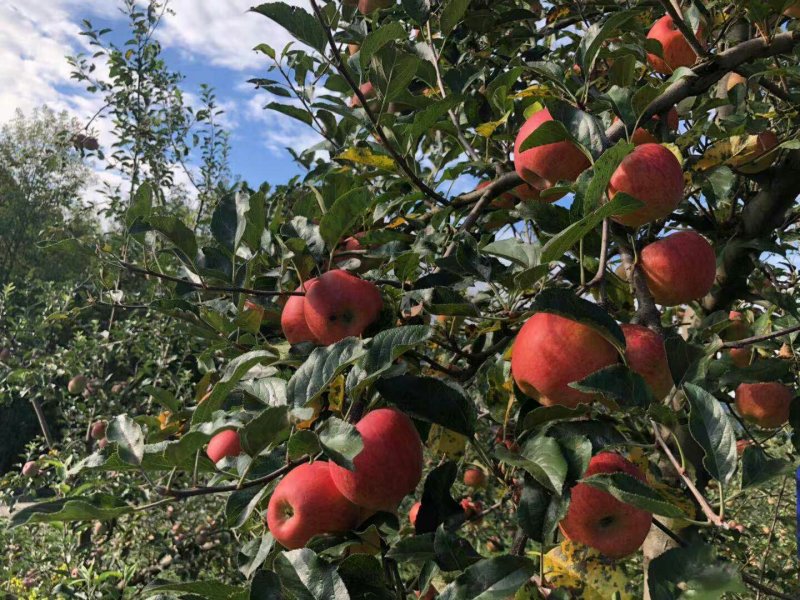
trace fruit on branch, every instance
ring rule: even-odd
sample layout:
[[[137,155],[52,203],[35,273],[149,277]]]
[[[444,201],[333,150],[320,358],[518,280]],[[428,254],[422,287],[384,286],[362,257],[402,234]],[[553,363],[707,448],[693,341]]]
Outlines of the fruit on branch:
[[[682,231],[663,238],[644,247],[640,253],[639,260],[649,289],[656,303],[666,306],[673,306],[689,302],[704,296],[712,289],[716,274],[716,259],[713,247],[705,238],[692,231]]]
[[[394,511],[405,496],[414,491],[421,478],[423,459],[422,443],[411,419],[399,410],[392,408],[381,408],[370,412],[355,425],[362,438],[363,448],[353,461],[356,468],[352,471],[330,462],[331,475],[337,487],[344,496],[357,505],[375,510]]]
[[[248,299],[244,301],[243,307],[244,311],[253,311],[259,314],[260,320],[263,321],[264,317],[265,311],[264,307],[252,300]]]
[[[613,217],[614,221],[629,227],[637,227],[669,216],[677,207],[683,198],[684,178],[680,163],[673,153],[660,144],[646,143],[634,148],[633,152],[624,158],[611,177],[608,188],[608,196],[610,200],[619,192],[625,193],[642,202],[643,206],[627,214]]]
[[[90,431],[91,438],[95,440],[99,440],[105,438],[106,434],[107,426],[107,421],[103,420],[98,420],[92,424]]]
[[[376,94],[375,88],[371,82],[367,82],[359,85],[359,90],[367,101],[368,100],[375,98]],[[351,107],[357,107],[362,105],[361,101],[357,94],[354,94],[351,99],[350,104]],[[370,108],[374,108],[371,102],[370,104]]]
[[[638,127],[631,136],[631,140],[636,147],[646,143],[659,143],[659,141],[653,133],[644,127]],[[679,126],[679,116],[675,107],[672,107],[667,113],[666,123],[669,131],[676,131]],[[660,124],[661,119],[660,115],[654,115],[650,121],[650,127],[655,130]],[[618,122],[619,118],[615,116],[614,123]]]
[[[234,430],[225,430],[213,436],[209,442],[206,452],[211,461],[215,463],[227,457],[237,457],[241,452],[240,438],[238,432]]]
[[[76,375],[70,379],[67,386],[68,392],[73,395],[78,395],[82,393],[87,389],[87,385],[88,381],[84,375]]]
[[[736,390],[735,399],[736,409],[743,418],[765,428],[774,429],[782,426],[788,421],[791,403],[794,395],[790,388],[778,382],[766,382],[762,383],[741,383]]]
[[[472,467],[465,470],[463,478],[464,484],[469,487],[476,488],[480,488],[485,487],[487,480],[486,475],[483,470],[475,467]]]
[[[737,85],[747,85],[747,79],[741,75],[734,72],[732,72],[725,76],[724,80],[725,82],[726,92],[730,93]]]
[[[480,501],[474,500],[470,497],[460,500],[460,505],[464,512],[465,518],[474,522],[479,524],[482,520],[483,505]],[[478,515],[482,515],[479,518]]]
[[[383,304],[379,288],[371,282],[359,278],[342,270],[332,270],[321,275],[306,293],[303,312],[308,328],[320,344],[329,345],[350,336],[360,336],[368,326],[378,319]]]
[[[7,363],[11,357],[11,353],[10,349],[6,348],[2,348],[1,350],[0,348],[0,363]]]
[[[281,327],[284,335],[289,343],[293,345],[303,342],[311,342],[315,344],[319,343],[316,337],[310,330],[306,321],[305,313],[307,296],[289,296],[282,310],[281,317]],[[317,278],[313,278],[306,281],[294,291],[299,292],[304,292],[308,293],[317,283]]]
[[[697,55],[676,25],[671,16],[665,15],[654,23],[646,38],[660,42],[662,49],[663,58],[648,52],[648,60],[653,69],[659,73],[668,75],[680,67],[691,67],[697,60]],[[704,46],[704,36],[702,26],[695,31],[696,39]]]
[[[26,477],[36,477],[39,473],[39,469],[38,464],[34,461],[27,461],[23,466],[21,470],[22,475]]]
[[[730,325],[723,329],[720,335],[725,340],[733,341],[742,339],[748,337],[751,333],[749,325],[746,320],[744,314],[738,311],[730,311],[729,315]],[[734,364],[738,367],[743,368],[748,366],[751,362],[754,356],[753,348],[746,346],[739,348],[732,348],[726,351]]]
[[[524,183],[503,194],[491,200],[490,207],[500,209],[508,209],[513,208],[518,201],[540,201],[541,190],[538,189],[526,183]],[[485,181],[477,185],[476,190],[484,189],[492,183],[492,181]],[[552,199],[548,198],[547,202],[552,202],[559,198],[555,195]]]
[[[366,232],[359,232],[352,236],[348,237],[339,244],[333,256],[333,263],[338,266],[343,265],[350,271],[356,273],[362,273],[378,266],[381,262],[380,258],[368,257],[363,254],[350,254],[348,253],[363,251],[369,249],[361,243],[361,239],[366,235]],[[344,264],[353,259],[358,259],[358,266],[354,267]],[[356,263],[350,263],[351,265]]]
[[[421,502],[418,501],[413,504],[409,511],[408,516],[410,522],[412,526],[415,526],[418,513],[421,507]]]
[[[521,128],[515,140],[514,153],[515,170],[522,179],[537,189],[545,189],[553,186],[559,181],[575,181],[580,174],[590,166],[589,160],[577,146],[569,141],[560,141],[531,148],[521,153],[520,148],[525,140],[544,123],[553,120],[549,109],[545,108],[538,111],[528,118]]]
[[[630,369],[642,376],[657,399],[665,398],[674,385],[668,362],[663,337],[659,334],[644,326],[636,324],[622,324],[621,327],[625,336],[626,346],[626,356]]]
[[[749,347],[744,347],[740,348],[732,348],[728,350],[728,354],[734,364],[735,365],[740,368],[744,368],[750,365],[754,355],[753,350]]]
[[[358,0],[358,9],[362,14],[367,15],[379,9],[384,9],[389,8],[395,4],[394,0]]]
[[[332,480],[327,461],[318,461],[300,465],[285,475],[275,489],[270,499],[267,510],[267,525],[274,538],[289,550],[303,547],[311,537],[321,534],[346,532],[358,524],[360,509],[341,494]]]
[[[593,401],[597,395],[583,393],[567,385],[572,382],[579,381],[595,371],[618,362],[619,356],[615,348],[596,330],[586,325],[558,315],[541,312],[535,314],[527,320],[517,335],[512,350],[511,369],[513,378],[520,389],[527,395],[537,399],[542,404],[546,406],[557,404],[572,407]]]
[[[572,541],[594,548],[609,558],[621,558],[629,555],[639,549],[649,532],[652,521],[652,514],[618,500],[609,494],[585,483],[579,483],[571,489],[571,500],[566,516],[560,523],[560,527],[565,536]],[[635,465],[620,455],[609,452],[602,452],[592,457],[584,478],[603,473],[623,473],[645,482],[645,477]]]

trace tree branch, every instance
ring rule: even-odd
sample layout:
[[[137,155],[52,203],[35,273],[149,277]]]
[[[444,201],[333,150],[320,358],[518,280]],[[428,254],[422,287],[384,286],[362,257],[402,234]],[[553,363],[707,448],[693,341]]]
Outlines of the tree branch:
[[[722,348],[741,348],[749,345],[776,338],[796,332],[800,330],[800,325],[796,325],[791,327],[766,334],[736,340],[723,343]]]
[[[706,57],[707,51],[698,40],[694,32],[688,26],[684,20],[682,15],[678,9],[668,0],[659,0],[666,11],[672,18],[674,23],[680,31],[687,42],[699,57]]]

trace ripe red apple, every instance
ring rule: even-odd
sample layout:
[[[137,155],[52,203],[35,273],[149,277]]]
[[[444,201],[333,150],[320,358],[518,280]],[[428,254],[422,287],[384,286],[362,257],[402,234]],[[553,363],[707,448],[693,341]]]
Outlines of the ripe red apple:
[[[638,127],[631,136],[631,140],[636,147],[646,143],[659,143],[659,141],[653,133],[643,127]],[[679,126],[679,116],[675,107],[672,107],[667,114],[667,125],[670,131],[676,131]],[[660,120],[660,115],[654,115],[651,120],[651,125],[653,128],[658,127]],[[614,122],[620,121],[618,117],[615,117]]]
[[[566,515],[560,524],[561,530],[567,538],[593,548],[609,558],[622,558],[635,552],[642,544],[649,532],[652,521],[652,514],[622,502],[605,492],[584,483],[579,483],[571,489],[571,501]],[[605,473],[625,473],[644,482],[646,478],[635,465],[618,454],[607,452],[601,452],[592,458],[584,477]]]
[[[626,344],[626,355],[629,367],[643,377],[657,399],[664,399],[673,387],[673,382],[667,359],[663,336],[646,327],[635,324],[622,324],[621,327],[625,336]]]
[[[533,114],[522,126],[515,140],[514,153],[515,170],[523,180],[538,189],[545,189],[551,187],[561,180],[574,182],[580,174],[589,167],[590,163],[587,157],[572,143],[568,141],[561,141],[536,147],[520,152],[521,145],[542,123],[553,120],[548,108],[544,108]]]
[[[274,538],[289,550],[303,547],[313,535],[345,532],[356,526],[360,513],[359,507],[347,500],[339,491],[332,480],[327,462],[318,461],[300,465],[288,473],[280,482],[271,496],[267,511],[267,525]]]
[[[481,488],[485,486],[487,480],[486,475],[483,470],[475,467],[472,467],[465,470],[463,478],[464,484],[470,487],[477,488]]]
[[[69,380],[67,388],[69,393],[73,395],[78,395],[82,393],[86,390],[88,381],[84,375],[76,375]]]
[[[21,470],[22,475],[26,477],[34,477],[39,474],[39,469],[38,464],[34,461],[27,461],[23,466]]]
[[[729,319],[730,323],[721,333],[722,338],[729,341],[738,340],[745,338],[751,335],[750,327],[743,312],[733,310],[729,314]]]
[[[732,348],[727,351],[734,365],[740,368],[744,368],[750,365],[754,355],[753,350],[749,347],[744,347],[740,348]]]
[[[304,307],[305,320],[310,331],[321,345],[329,345],[350,336],[360,336],[368,326],[378,318],[383,305],[380,291],[376,285],[342,270],[331,270],[318,277],[316,284],[306,291]]]
[[[372,99],[376,96],[376,92],[374,86],[370,81],[360,85],[359,89],[363,96],[368,100]],[[361,102],[358,95],[354,94],[351,99],[350,104],[351,107],[356,107],[361,106]]]
[[[735,404],[738,412],[746,420],[753,422],[762,427],[772,429],[780,427],[788,421],[790,408],[794,395],[792,390],[783,384],[776,382],[766,382],[764,383],[742,383],[737,387],[735,397]]]
[[[415,594],[418,600],[433,600],[437,597],[438,591],[431,583],[428,587],[426,592],[422,596],[420,590],[415,590]]]
[[[633,152],[624,158],[612,176],[608,188],[608,199],[613,199],[617,192],[624,192],[645,204],[632,212],[612,219],[625,226],[636,227],[667,217],[675,210],[683,198],[684,180],[681,166],[674,154],[660,144],[645,143],[636,147]]]
[[[107,422],[104,420],[98,420],[92,424],[90,431],[90,435],[92,439],[98,440],[102,439],[106,436]]]
[[[282,310],[281,317],[281,327],[284,335],[289,343],[293,345],[303,342],[311,342],[315,344],[319,344],[319,342],[307,325],[305,316],[306,296],[289,296]],[[295,291],[308,293],[316,284],[319,279],[313,278],[304,282],[304,285],[299,286]]]
[[[467,520],[471,520],[476,523],[482,522],[482,516],[476,519],[475,518],[483,512],[483,504],[479,501],[474,501],[472,498],[468,497],[461,500],[460,504]]]
[[[355,471],[350,471],[334,463],[330,463],[331,476],[337,487],[344,496],[357,505],[375,510],[394,511],[405,496],[414,491],[421,478],[423,458],[422,443],[416,429],[408,416],[394,408],[381,408],[370,412],[355,425],[363,440],[363,450],[354,458]]]
[[[713,248],[707,240],[693,231],[682,231],[668,236],[644,247],[640,254],[640,261],[647,283],[656,303],[666,306],[673,306],[691,301],[705,296],[712,288],[716,274],[716,258]]]
[[[410,522],[412,526],[415,526],[418,513],[421,507],[421,502],[418,501],[413,504],[409,511],[408,516]]]
[[[206,452],[211,461],[215,463],[226,457],[235,457],[241,454],[241,446],[238,432],[234,430],[225,430],[213,436],[209,442]]]
[[[743,439],[739,439],[741,440],[737,440],[736,447],[737,453],[740,457],[744,453],[745,449],[753,444],[753,442],[749,440]]]
[[[648,33],[647,38],[657,40],[662,45],[662,58],[648,52],[648,60],[655,71],[668,75],[680,67],[690,67],[697,61],[697,55],[675,24],[671,16],[667,15],[656,21]],[[701,26],[695,33],[697,39],[703,45],[704,34]]]
[[[394,0],[358,0],[358,9],[362,14],[367,15],[379,9],[389,8],[394,5]]]
[[[568,384],[582,379],[596,371],[617,362],[619,357],[615,348],[593,328],[575,321],[550,313],[536,313],[526,321],[517,336],[512,351],[511,369],[513,378],[521,390],[527,395],[537,399],[545,406],[556,404],[572,407],[593,401],[596,396],[584,393],[572,388]]]

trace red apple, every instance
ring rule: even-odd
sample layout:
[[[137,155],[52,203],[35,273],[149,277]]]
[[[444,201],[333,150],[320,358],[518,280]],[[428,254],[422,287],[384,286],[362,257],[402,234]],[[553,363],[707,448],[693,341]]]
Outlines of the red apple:
[[[512,352],[511,369],[513,378],[522,391],[547,406],[555,404],[574,407],[581,403],[592,402],[596,396],[584,393],[572,388],[568,384],[582,379],[596,371],[617,362],[619,358],[617,351],[603,336],[591,327],[557,315],[543,312],[535,314],[527,320],[516,337]]]
[[[283,308],[281,315],[281,325],[283,333],[289,343],[293,345],[303,342],[312,342],[319,345],[319,342],[306,323],[305,311],[306,303],[306,296],[289,296]],[[305,282],[294,291],[299,292],[306,291],[306,294],[315,286],[318,280],[317,278],[312,278]]]
[[[86,390],[88,382],[87,378],[83,375],[76,375],[69,380],[67,388],[69,393],[73,395],[78,395],[82,393]]]
[[[376,92],[372,83],[371,82],[367,82],[360,85],[359,89],[363,96],[368,100],[372,99],[376,96]],[[359,95],[354,94],[351,99],[350,104],[351,107],[356,107],[361,106],[361,101],[358,96]]]
[[[794,395],[793,391],[783,384],[776,382],[766,382],[764,383],[743,383],[738,386],[735,396],[735,404],[738,412],[744,419],[753,422],[762,427],[772,429],[780,427],[788,421],[790,408]]]
[[[468,486],[468,487],[479,488],[485,487],[487,479],[484,471],[475,467],[465,469],[463,478],[464,484]]]
[[[391,408],[381,408],[370,412],[355,425],[363,440],[363,449],[354,459],[355,470],[351,471],[330,462],[331,475],[337,487],[344,496],[357,505],[375,510],[394,511],[405,496],[414,491],[422,476],[423,450],[419,435],[410,418],[398,410]]]
[[[537,189],[545,189],[554,185],[559,181],[575,181],[580,174],[590,166],[590,162],[583,152],[570,141],[561,141],[536,147],[520,152],[521,145],[542,123],[553,120],[548,108],[536,112],[523,124],[515,140],[514,153],[515,169],[521,178]]]
[[[38,464],[34,461],[27,461],[23,466],[21,470],[22,475],[26,477],[36,477],[39,473],[39,469]]]
[[[740,348],[732,348],[728,350],[728,354],[735,365],[740,368],[744,368],[750,365],[753,357],[753,352],[751,348],[747,347]]]
[[[483,517],[475,518],[483,512],[483,504],[479,501],[474,501],[468,497],[461,500],[460,504],[467,520],[471,520],[476,523],[481,522]]]
[[[274,538],[288,549],[296,549],[304,546],[312,536],[321,534],[346,532],[357,525],[360,513],[360,509],[341,494],[331,478],[328,462],[322,461],[300,465],[284,476],[271,496],[267,511],[267,525]]]
[[[753,442],[749,440],[743,439],[739,439],[741,440],[737,440],[736,447],[737,453],[740,457],[744,453],[745,449],[753,444]]]
[[[648,39],[657,40],[661,44],[663,58],[652,54],[648,53],[648,60],[655,71],[668,75],[680,67],[690,67],[697,61],[697,55],[675,24],[671,16],[665,15],[654,23],[647,36]],[[704,37],[702,26],[694,33],[702,46]]]
[[[712,246],[700,235],[692,231],[682,231],[668,236],[644,247],[640,254],[640,262],[649,288],[656,302],[665,306],[674,306],[703,297],[711,290],[716,276],[716,258]]]
[[[92,424],[90,432],[91,439],[99,440],[104,438],[106,434],[107,422],[103,420],[98,420]]]
[[[684,179],[681,166],[674,154],[660,144],[645,143],[636,147],[633,152],[624,158],[612,176],[608,188],[608,195],[611,200],[619,192],[624,192],[640,201],[645,205],[632,212],[621,216],[613,217],[613,220],[625,226],[636,227],[667,217],[675,210],[683,198]]]
[[[350,336],[360,336],[368,326],[379,318],[383,304],[380,291],[373,283],[359,278],[342,270],[331,270],[318,277],[315,285],[308,289],[305,297],[304,314],[308,328],[320,344],[329,345]]]
[[[643,377],[657,399],[664,399],[673,387],[673,382],[667,359],[663,336],[646,327],[635,324],[622,324],[621,327],[625,336],[626,344],[626,355],[629,367]]]
[[[415,526],[418,513],[421,507],[421,502],[418,501],[413,504],[409,511],[408,516],[410,522],[412,526]]]
[[[394,4],[394,0],[358,0],[358,9],[362,14],[367,15],[379,9],[384,9],[392,7]]]
[[[571,501],[566,515],[560,524],[561,530],[567,538],[593,548],[609,558],[621,558],[631,554],[640,548],[649,532],[652,521],[652,514],[622,502],[605,492],[584,483],[579,483],[571,489]],[[607,452],[602,452],[592,458],[584,477],[605,473],[625,473],[644,482],[646,478],[635,465],[618,454]]]
[[[209,442],[206,452],[211,461],[215,463],[226,457],[235,457],[241,454],[241,446],[238,432],[234,430],[225,430],[213,436]]]

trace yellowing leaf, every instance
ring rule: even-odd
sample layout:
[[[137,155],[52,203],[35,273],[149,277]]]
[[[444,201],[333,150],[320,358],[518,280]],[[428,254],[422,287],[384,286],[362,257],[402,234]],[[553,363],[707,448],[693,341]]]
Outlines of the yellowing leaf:
[[[319,416],[321,409],[321,402],[319,398],[315,398],[309,405],[313,410],[313,415],[309,419],[301,421],[296,424],[297,429],[310,429],[313,424]]]
[[[390,157],[382,155],[374,154],[370,148],[361,146],[349,148],[337,156],[336,159],[343,160],[347,160],[355,163],[386,170],[394,170],[396,166],[394,160]]]
[[[551,97],[552,95],[549,89],[545,86],[536,84],[528,87],[527,88],[516,93],[513,97],[515,99],[522,99],[530,97]]]
[[[680,150],[677,145],[670,143],[666,143],[661,145],[665,146],[676,158],[680,164],[683,164],[683,156]]]
[[[560,546],[552,549],[544,557],[545,578],[548,583],[558,587],[564,587],[574,591],[583,600],[608,600],[618,591],[620,600],[632,600],[641,596],[638,586],[632,583],[629,576],[618,563],[611,563],[595,550],[565,539]]]
[[[495,121],[484,123],[476,127],[476,132],[480,135],[487,138],[491,136],[497,128],[501,126],[506,123],[510,115],[510,110],[500,119]]]
[[[465,450],[467,438],[463,435],[456,433],[437,424],[433,424],[428,435],[427,445],[435,454],[443,454],[450,458],[456,459],[463,456]]]
[[[328,404],[331,410],[335,412],[341,412],[344,402],[345,380],[344,375],[340,375],[335,378],[328,388]]]
[[[408,222],[405,218],[401,217],[397,217],[391,221],[386,227],[388,229],[396,229],[408,224]]]

